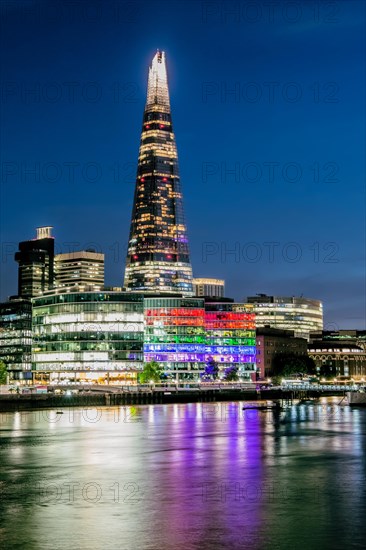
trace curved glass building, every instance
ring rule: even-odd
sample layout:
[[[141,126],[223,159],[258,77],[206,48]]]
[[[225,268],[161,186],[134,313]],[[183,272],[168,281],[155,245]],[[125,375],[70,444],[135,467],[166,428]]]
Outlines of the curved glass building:
[[[50,382],[67,378],[73,381],[89,379],[122,383],[136,380],[137,374],[143,367],[143,329],[144,325],[143,296],[126,293],[112,292],[55,293],[33,299],[33,312],[32,316],[33,334],[32,365],[36,377]]]
[[[253,304],[256,315],[256,327],[270,327],[294,331],[294,336],[309,339],[310,337],[310,332],[318,331],[322,331],[323,327],[323,306],[321,301],[302,297],[291,297],[269,296],[262,294],[246,298],[248,303]]]

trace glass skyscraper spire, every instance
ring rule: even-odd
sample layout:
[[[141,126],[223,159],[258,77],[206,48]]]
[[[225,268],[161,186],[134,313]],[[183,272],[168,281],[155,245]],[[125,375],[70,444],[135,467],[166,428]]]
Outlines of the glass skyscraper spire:
[[[134,199],[124,283],[126,289],[133,292],[156,293],[181,293],[185,295],[193,295],[192,272],[189,255],[187,232],[184,217],[175,138],[172,125],[165,57],[165,53],[158,51],[155,55],[149,70],[146,105],[144,112]]]

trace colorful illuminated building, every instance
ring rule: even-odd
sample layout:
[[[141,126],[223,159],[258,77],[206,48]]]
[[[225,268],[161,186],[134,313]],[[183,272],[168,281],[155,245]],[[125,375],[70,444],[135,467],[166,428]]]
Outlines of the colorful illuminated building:
[[[54,382],[58,380],[112,382],[136,382],[138,372],[143,368],[143,296],[138,294],[115,292],[67,292],[59,290],[33,300],[33,329],[32,368],[35,380],[46,382]]]
[[[226,368],[233,366],[238,366],[240,379],[249,379],[255,377],[255,315],[251,306],[226,301],[212,302],[199,298],[186,298],[185,297],[145,297],[145,321],[144,354],[145,362],[154,361],[158,362],[166,373],[177,380],[198,380],[208,361],[212,359],[218,364],[221,377]]]
[[[145,297],[144,304],[145,324],[144,347],[144,354],[145,362],[157,361],[169,377],[178,380],[196,380],[204,369],[205,357],[205,319],[204,300],[199,298],[186,298],[174,296],[168,297]]]
[[[256,371],[256,337],[255,314],[252,306],[248,304],[235,303],[226,299],[212,301],[206,299],[205,304],[206,360],[211,356],[219,366],[221,371],[230,366],[238,366],[239,377],[243,379],[255,379]]]
[[[183,209],[176,144],[173,130],[165,58],[165,53],[158,51],[155,55],[149,70],[146,104],[143,119],[136,183],[126,266],[124,285],[127,291],[149,293],[180,293],[187,296],[193,295],[192,272],[189,255],[188,241]]]

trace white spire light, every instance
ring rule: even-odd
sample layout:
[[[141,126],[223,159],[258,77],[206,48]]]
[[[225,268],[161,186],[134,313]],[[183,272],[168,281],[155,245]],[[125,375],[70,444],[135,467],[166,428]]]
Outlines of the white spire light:
[[[165,57],[165,53],[158,50],[153,59],[149,71],[146,107],[147,106],[155,104],[162,105],[169,107],[170,106],[166,66]]]

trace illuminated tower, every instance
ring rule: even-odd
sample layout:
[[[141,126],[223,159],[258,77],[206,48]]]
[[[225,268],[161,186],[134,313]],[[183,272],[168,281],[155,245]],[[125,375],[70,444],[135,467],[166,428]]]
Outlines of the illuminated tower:
[[[18,263],[18,296],[22,298],[31,298],[41,294],[52,287],[54,283],[54,239],[51,235],[52,226],[46,226],[37,228],[36,238],[32,240],[19,242],[19,250],[15,255],[15,259]]]
[[[158,51],[155,55],[149,70],[146,105],[143,118],[134,201],[131,224],[124,285],[128,291],[150,293],[181,293],[185,295],[193,295],[192,272],[189,255],[187,233],[184,217],[175,138],[173,131],[165,59],[165,53]]]

